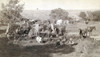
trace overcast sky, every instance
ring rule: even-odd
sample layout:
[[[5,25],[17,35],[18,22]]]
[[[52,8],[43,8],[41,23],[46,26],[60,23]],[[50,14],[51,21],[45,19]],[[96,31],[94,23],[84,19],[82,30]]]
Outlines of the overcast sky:
[[[24,9],[27,10],[33,10],[39,8],[37,9],[46,10],[50,10],[56,8],[61,8],[71,10],[100,10],[100,0],[19,0],[22,2],[20,3],[25,3]],[[0,4],[3,3],[5,3],[9,0],[0,0]],[[0,6],[1,6],[2,5],[0,5]]]

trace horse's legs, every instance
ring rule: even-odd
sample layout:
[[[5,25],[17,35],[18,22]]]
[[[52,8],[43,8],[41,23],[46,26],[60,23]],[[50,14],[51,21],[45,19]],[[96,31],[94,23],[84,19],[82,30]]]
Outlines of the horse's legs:
[[[92,34],[92,32],[90,32],[90,37]]]
[[[10,39],[10,35],[7,34],[7,37],[9,41]]]
[[[7,34],[7,39],[10,40],[12,39],[9,38],[13,37],[11,35]]]
[[[80,35],[80,38],[82,38],[82,35]]]
[[[89,32],[89,38],[91,36],[91,32]]]
[[[88,36],[88,34],[87,36],[88,32],[84,33],[86,34],[86,38]]]

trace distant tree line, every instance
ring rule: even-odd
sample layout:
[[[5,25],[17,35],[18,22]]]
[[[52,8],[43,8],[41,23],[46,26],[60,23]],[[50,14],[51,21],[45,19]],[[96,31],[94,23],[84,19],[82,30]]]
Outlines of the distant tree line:
[[[96,11],[92,12],[89,11],[85,12],[80,12],[79,17],[80,17],[84,20],[87,21],[85,20],[94,21],[100,21],[100,11]]]
[[[100,11],[94,11],[93,14],[94,18],[95,16],[94,21],[100,21]]]
[[[51,12],[49,16],[53,19],[68,19],[68,14],[69,14],[66,10],[59,8],[51,10]]]

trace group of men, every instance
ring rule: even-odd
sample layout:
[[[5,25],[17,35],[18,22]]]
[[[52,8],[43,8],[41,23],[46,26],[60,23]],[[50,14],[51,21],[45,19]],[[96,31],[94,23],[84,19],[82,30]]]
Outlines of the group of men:
[[[38,36],[43,38],[46,37],[51,38],[49,37],[53,37],[64,36],[62,35],[66,34],[66,25],[61,23],[63,23],[63,21],[61,19],[59,20],[54,21],[56,22],[49,21],[51,20],[47,20],[43,21],[39,20],[35,21],[37,20],[29,21],[28,21],[23,24],[19,25],[15,24],[10,24],[12,25],[9,24],[5,34],[6,34],[8,39],[13,38],[17,39],[21,36],[25,36],[26,37],[27,35],[27,38],[31,38],[38,37]]]

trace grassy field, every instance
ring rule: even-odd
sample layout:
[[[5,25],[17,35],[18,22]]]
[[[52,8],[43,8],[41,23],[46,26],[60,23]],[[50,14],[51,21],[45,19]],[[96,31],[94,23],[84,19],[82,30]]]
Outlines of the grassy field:
[[[100,22],[91,22],[87,25],[83,22],[78,22],[80,23],[71,24],[67,25],[67,30],[68,30],[70,35],[74,35],[72,34],[77,35],[79,34],[79,28],[85,28],[87,26],[92,25],[96,26],[96,30],[93,31],[93,35],[90,37],[97,39],[97,40],[96,39],[97,45],[96,46],[92,46],[93,42],[91,42],[91,39],[79,40],[78,41],[78,45],[72,47],[68,46],[64,46],[63,48],[63,46],[58,48],[55,48],[55,45],[36,45],[32,47],[20,48],[16,46],[12,46],[11,44],[11,46],[6,44],[7,42],[8,41],[4,42],[4,39],[0,39],[0,57],[100,57],[100,43],[99,45],[100,41],[97,41],[98,40],[100,40],[100,28],[99,30],[100,26]],[[1,25],[0,30],[1,38],[4,33],[6,28],[6,27],[7,26],[2,26]],[[83,53],[85,52],[81,53],[80,51],[82,50],[86,52],[85,48],[83,47],[86,46],[90,46],[91,48],[90,47],[88,52],[90,53]],[[35,40],[34,43],[36,42]],[[6,48],[3,48],[4,47]]]
[[[96,30],[94,30],[92,34],[94,34],[90,37],[94,37],[98,38],[96,37],[100,38],[100,22],[89,22],[89,24],[85,24],[84,22],[80,22],[78,23],[66,25],[67,29],[68,30],[70,34],[79,34],[79,28],[86,28],[86,27],[91,25],[96,26]],[[1,24],[0,29],[0,33],[1,35],[4,31],[5,32],[7,26],[2,26]]]

